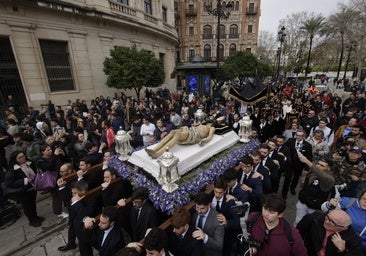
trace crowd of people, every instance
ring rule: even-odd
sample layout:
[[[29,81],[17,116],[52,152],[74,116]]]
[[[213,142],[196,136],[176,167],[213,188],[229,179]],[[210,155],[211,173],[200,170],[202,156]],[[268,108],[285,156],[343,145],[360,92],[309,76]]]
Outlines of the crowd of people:
[[[54,188],[47,191],[51,194],[53,213],[59,217],[69,219],[68,242],[59,251],[75,249],[78,244],[81,255],[93,255],[92,246],[102,255],[137,255],[146,251],[146,255],[235,255],[240,251],[245,255],[363,255],[366,247],[366,177],[365,161],[366,143],[364,132],[366,125],[366,100],[364,91],[357,90],[345,99],[330,91],[300,90],[294,85],[284,85],[275,96],[260,102],[249,104],[237,101],[224,91],[219,99],[198,95],[194,92],[172,93],[165,89],[154,91],[147,89],[143,100],[137,100],[122,93],[111,98],[101,96],[91,100],[89,104],[84,100],[69,101],[65,106],[55,106],[51,101],[39,110],[29,106],[27,113],[21,113],[15,99],[9,95],[6,117],[0,128],[0,138],[1,180],[3,184],[0,196],[0,204],[6,204],[8,198],[16,200],[22,207],[31,227],[41,227],[44,218],[37,215],[36,195],[34,180],[39,171],[49,171],[57,173],[58,177]],[[149,188],[139,188],[133,191],[127,181],[114,185],[113,180],[118,177],[117,171],[108,166],[109,159],[115,154],[115,135],[121,128],[131,135],[131,144],[136,150],[161,141],[179,140],[186,127],[195,127],[194,116],[198,109],[204,112],[208,123],[219,131],[228,130],[239,132],[241,119],[247,114],[253,122],[251,139],[257,140],[259,147],[242,158],[236,166],[227,170],[215,180],[212,196],[200,192],[195,198],[195,213],[178,208],[171,217],[171,229],[162,231],[156,227],[162,222],[161,216],[148,200]],[[288,193],[298,195],[295,223],[288,223],[283,217]],[[101,197],[86,197],[87,191],[102,186]],[[132,198],[132,208],[122,214],[116,208],[126,206],[126,198]],[[68,183],[62,178],[74,172],[78,180]],[[87,172],[87,168],[103,162],[101,169],[92,173]],[[130,235],[126,240],[120,230],[124,230]],[[212,136],[210,128],[205,128],[208,137]],[[95,217],[101,213],[98,225]],[[139,243],[145,238],[144,245]]]

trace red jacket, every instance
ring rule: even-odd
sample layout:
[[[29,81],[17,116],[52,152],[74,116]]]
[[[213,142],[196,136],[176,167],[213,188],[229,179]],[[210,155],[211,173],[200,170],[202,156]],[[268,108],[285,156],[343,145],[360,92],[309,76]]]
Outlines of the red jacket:
[[[262,245],[256,256],[307,256],[307,251],[304,244],[302,237],[300,235],[299,231],[290,224],[294,243],[291,247],[289,240],[286,234],[284,220],[281,218],[278,226],[271,230],[268,237],[268,241],[265,241],[265,233],[266,227],[262,216],[260,216],[257,221],[253,225],[251,232],[253,238],[261,243]],[[256,213],[252,213],[248,219],[250,221]]]

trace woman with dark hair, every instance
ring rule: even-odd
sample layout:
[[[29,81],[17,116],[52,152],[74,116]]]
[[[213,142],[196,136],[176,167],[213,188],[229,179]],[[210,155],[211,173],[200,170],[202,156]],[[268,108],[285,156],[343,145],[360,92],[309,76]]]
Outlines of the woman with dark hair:
[[[63,164],[58,155],[60,154],[60,155],[64,154],[63,150],[61,148],[57,148],[55,149],[55,153],[54,155],[52,149],[50,146],[46,145],[42,145],[40,148],[41,157],[40,158],[37,162],[36,164],[37,170],[44,171],[42,172],[50,171],[58,173],[62,164]],[[57,192],[58,189],[55,182],[55,188],[54,188],[49,191],[52,197],[52,206],[54,214],[58,215],[58,217],[63,217],[65,214],[62,213],[62,201],[59,195]]]
[[[33,162],[27,161],[25,154],[21,151],[16,151],[11,154],[9,164],[9,170],[5,176],[5,184],[8,189],[13,191],[10,195],[22,205],[24,212],[29,221],[29,225],[33,227],[39,227],[44,219],[44,218],[37,216],[36,201],[36,197],[37,193],[34,188],[34,181],[35,173],[34,168],[31,167],[32,163]]]

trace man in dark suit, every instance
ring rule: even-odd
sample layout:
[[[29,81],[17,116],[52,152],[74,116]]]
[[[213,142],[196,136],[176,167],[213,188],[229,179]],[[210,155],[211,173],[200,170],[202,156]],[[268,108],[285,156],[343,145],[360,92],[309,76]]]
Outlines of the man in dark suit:
[[[265,115],[263,115],[260,117],[259,130],[258,137],[262,143],[266,141],[267,139],[271,137],[272,131],[271,132],[272,126],[267,121],[267,119]]]
[[[237,179],[238,173],[238,171],[233,168],[228,168],[230,169],[225,170],[222,176],[226,180],[227,184],[227,190],[230,195],[234,196],[235,200],[235,201],[239,201],[244,204],[244,203],[249,202],[250,192],[245,190],[241,189],[241,184],[239,184]]]
[[[276,139],[276,147],[274,150],[276,153],[280,162],[280,170],[279,172],[281,177],[283,173],[286,177],[286,173],[291,172],[292,159],[290,150],[286,144],[285,145],[286,139],[283,135],[278,135]],[[282,188],[282,196],[285,200],[287,197],[288,188],[285,192]],[[283,162],[281,162],[280,160],[281,160],[281,155],[283,158]]]
[[[278,175],[277,179],[271,177],[272,187],[273,192],[276,193],[278,192],[280,180],[282,173],[282,169],[284,168],[285,162],[285,158],[281,152],[280,154],[277,150],[277,142],[275,138],[270,138],[267,142],[268,147],[269,145],[269,150],[267,159],[271,159],[271,160],[276,167],[277,169],[277,175]]]
[[[272,193],[277,193],[278,189],[279,179],[279,166],[278,166],[274,163],[273,159],[269,157],[270,149],[269,145],[265,143],[264,143],[260,145],[259,151],[261,155],[261,165],[268,169],[270,174],[270,180],[272,189],[271,190]]]
[[[58,248],[59,251],[65,251],[76,248],[75,241],[75,234],[79,241],[79,248],[81,256],[86,256],[93,255],[91,241],[88,233],[84,232],[84,228],[83,219],[88,216],[92,216],[92,206],[87,204],[85,200],[85,196],[88,190],[88,186],[87,181],[81,180],[74,183],[71,190],[72,192],[71,205],[69,208],[69,221],[68,242],[66,245]]]
[[[122,223],[127,225],[123,226],[131,233],[131,242],[137,242],[144,238],[146,233],[147,229],[155,227],[159,225],[158,213],[148,200],[148,196],[149,192],[147,188],[141,187],[133,191],[131,198],[132,204],[133,206],[127,214],[129,216],[125,216],[129,221],[127,224],[126,221]],[[121,207],[125,205],[125,200],[119,200],[118,203]]]
[[[118,209],[113,206],[108,206],[103,209],[99,222],[98,228],[93,228],[96,221],[95,218],[90,218],[88,217],[84,219],[84,227],[87,229],[92,229],[92,237],[91,241],[94,248],[98,250],[100,256],[112,256],[120,249],[125,246],[125,242],[120,228],[116,224],[115,226],[118,214]]]
[[[243,157],[239,164],[237,168],[239,169],[238,176],[239,184],[241,184],[241,189],[250,193],[249,201],[251,206],[251,211],[261,211],[261,199],[263,195],[263,190],[261,176],[259,173],[255,173],[253,169],[253,165],[254,165],[252,157],[247,155]]]
[[[312,162],[312,148],[311,144],[305,141],[305,132],[302,130],[297,130],[295,137],[290,139],[284,144],[288,146],[290,151],[291,155],[292,162],[291,167],[285,174],[285,179],[282,191],[283,196],[286,197],[290,187],[291,194],[293,195],[297,194],[295,190],[298,184],[298,182],[303,170],[307,166],[299,160],[299,155],[303,155]]]
[[[217,218],[218,212],[214,209],[210,208],[211,199],[209,195],[203,192],[196,195],[195,199],[196,207],[195,205],[196,213],[192,216],[191,225],[197,228],[192,234],[193,238],[203,241],[203,248],[204,252],[203,255],[208,256],[222,256],[223,249],[224,235],[224,228],[218,220]]]
[[[173,214],[171,218],[171,226],[174,228],[168,232],[168,246],[169,250],[173,255],[178,256],[201,256],[203,253],[203,242],[195,239],[191,236],[194,230],[194,226],[190,226],[191,215],[189,211],[183,208],[178,208]]]
[[[282,134],[285,129],[285,122],[283,118],[281,117],[281,113],[280,111],[276,109],[274,112],[274,116],[273,120],[271,124],[272,125],[271,134],[273,136],[277,136]]]
[[[127,198],[129,195],[125,191],[125,187],[123,182],[119,182],[117,183],[111,184],[117,177],[117,171],[113,168],[111,167],[104,170],[104,182],[101,184],[102,188],[101,194],[103,206],[114,206],[117,204],[118,200],[122,198]]]
[[[250,156],[253,160],[254,167],[253,165],[253,171],[260,174],[261,176],[262,185],[263,189],[263,194],[267,194],[271,193],[272,189],[271,179],[270,174],[270,170],[262,165],[261,160],[262,160],[262,156],[259,150],[255,150],[250,153]]]
[[[236,205],[236,199],[231,195],[226,193],[228,187],[227,182],[224,178],[218,177],[214,182],[213,197],[211,203],[211,208],[216,210],[218,213],[217,218],[221,225],[225,227],[225,231],[223,253],[224,256],[230,256],[236,249],[236,238],[241,232],[240,222],[239,215],[234,214],[233,210]]]

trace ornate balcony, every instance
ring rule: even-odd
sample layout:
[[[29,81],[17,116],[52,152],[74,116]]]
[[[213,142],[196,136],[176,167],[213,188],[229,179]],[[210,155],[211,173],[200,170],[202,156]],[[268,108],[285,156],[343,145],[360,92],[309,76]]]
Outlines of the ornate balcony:
[[[247,8],[246,13],[248,15],[257,15],[259,13],[259,9],[257,8]]]

